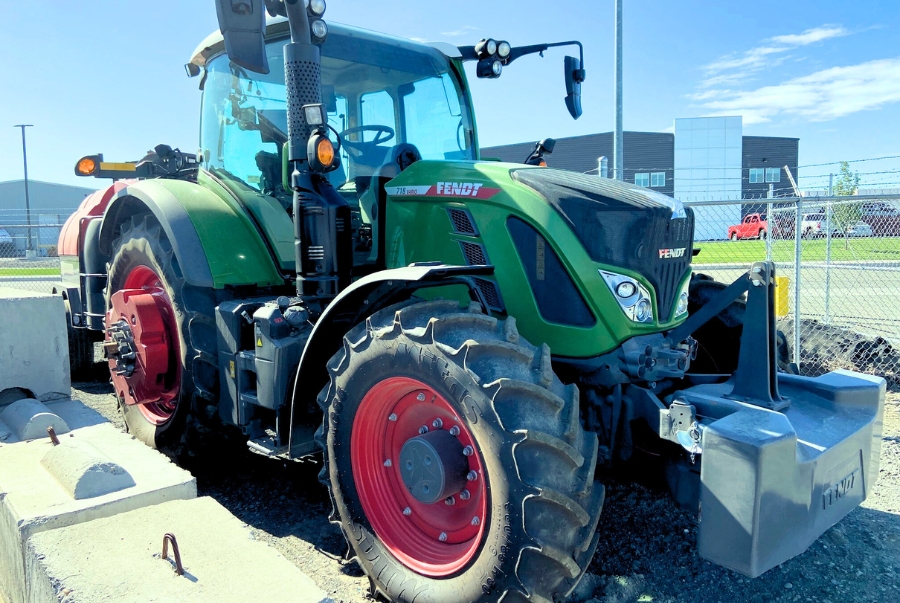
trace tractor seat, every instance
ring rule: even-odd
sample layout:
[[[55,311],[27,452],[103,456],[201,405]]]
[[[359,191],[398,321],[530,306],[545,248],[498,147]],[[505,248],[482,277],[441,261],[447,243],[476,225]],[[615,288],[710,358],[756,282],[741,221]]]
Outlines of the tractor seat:
[[[369,209],[373,222],[378,220],[383,212],[386,200],[385,184],[396,177],[405,169],[423,158],[415,145],[408,143],[401,143],[392,148],[385,163],[378,167],[372,177],[370,186],[375,194],[375,201]]]
[[[422,159],[421,154],[415,145],[408,143],[401,143],[393,147],[387,155],[387,159],[381,166],[377,168],[372,176],[368,187],[375,199],[366,207],[361,206],[364,221],[368,222],[372,225],[373,259],[379,262],[385,262],[384,247],[384,217],[387,195],[385,189],[385,185],[413,163]]]

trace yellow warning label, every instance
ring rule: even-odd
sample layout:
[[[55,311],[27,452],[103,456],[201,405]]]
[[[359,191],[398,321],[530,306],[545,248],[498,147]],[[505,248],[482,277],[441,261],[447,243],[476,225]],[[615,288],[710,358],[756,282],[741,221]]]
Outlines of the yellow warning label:
[[[231,379],[236,377],[235,362],[230,360],[229,365]]]
[[[258,338],[257,341],[257,347],[262,347],[263,345],[262,339],[260,338]]]

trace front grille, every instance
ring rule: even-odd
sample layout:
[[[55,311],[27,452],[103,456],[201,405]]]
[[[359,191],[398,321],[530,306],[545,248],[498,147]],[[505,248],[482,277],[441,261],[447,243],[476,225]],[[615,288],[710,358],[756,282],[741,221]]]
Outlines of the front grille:
[[[478,236],[478,232],[471,216],[467,210],[454,208],[446,208],[455,233],[473,236]]]
[[[489,264],[486,253],[482,245],[463,241],[459,241],[464,256],[468,265],[485,265]]]
[[[652,259],[649,263],[651,273],[646,275],[656,289],[658,300],[658,311],[661,321],[669,320],[676,299],[680,292],[679,285],[690,266],[692,258],[692,240],[694,216],[692,211],[687,209],[687,218],[655,222],[648,233],[648,239],[653,246],[648,252]],[[660,249],[684,249],[682,257],[660,257]]]

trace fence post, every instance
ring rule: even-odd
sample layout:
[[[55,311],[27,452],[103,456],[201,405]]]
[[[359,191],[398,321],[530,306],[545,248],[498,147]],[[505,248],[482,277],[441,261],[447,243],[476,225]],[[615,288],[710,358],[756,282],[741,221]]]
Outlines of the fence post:
[[[794,332],[793,361],[799,368],[800,360],[800,298],[801,272],[802,206],[802,199],[798,196],[796,204],[795,227],[795,242],[794,307]]]
[[[830,199],[833,195],[833,174],[829,174],[829,181],[828,192],[829,200],[826,206],[826,272],[825,295],[825,305],[824,320],[825,324],[830,324],[830,276],[831,260],[831,226],[832,200]]]
[[[768,230],[766,238],[766,261],[772,261],[772,237],[774,229],[773,227],[774,223],[772,219],[772,205],[771,201],[767,203],[767,209],[766,218],[768,226]],[[773,184],[770,183],[767,198],[772,200],[773,196]]]

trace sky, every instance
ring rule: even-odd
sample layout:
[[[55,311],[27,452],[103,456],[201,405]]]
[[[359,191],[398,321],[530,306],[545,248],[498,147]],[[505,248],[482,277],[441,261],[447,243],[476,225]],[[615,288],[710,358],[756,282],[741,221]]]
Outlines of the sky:
[[[801,188],[822,188],[839,160],[853,160],[864,186],[900,189],[900,29],[900,1],[772,0],[624,0],[624,128],[639,131],[672,131],[674,118],[742,114],[745,135],[799,137]],[[183,67],[199,42],[217,27],[213,0],[100,0],[78,3],[55,0],[0,0],[0,68],[5,85],[0,100],[0,181],[23,178],[20,123],[35,124],[26,130],[30,179],[94,187],[96,183],[73,175],[78,157],[102,152],[107,160],[134,160],[160,142],[192,152],[198,147],[199,101],[198,79],[187,79]],[[584,44],[586,76],[582,91],[583,116],[575,122],[565,109],[562,64],[567,48],[518,59],[496,80],[478,80],[470,63],[469,73],[482,147],[610,131],[614,124],[614,0],[517,0],[472,2],[329,0],[325,19],[410,38],[470,45],[487,36],[517,45],[578,39]]]

